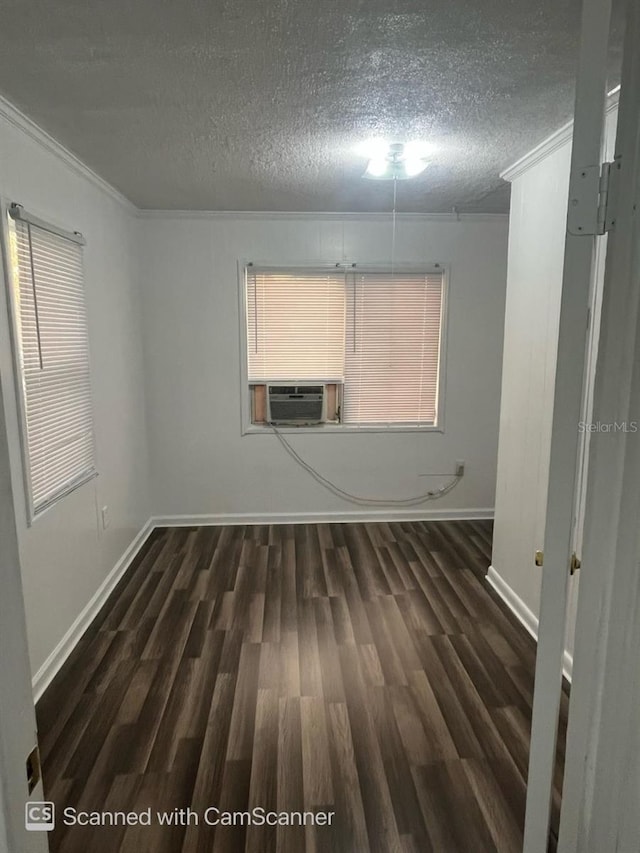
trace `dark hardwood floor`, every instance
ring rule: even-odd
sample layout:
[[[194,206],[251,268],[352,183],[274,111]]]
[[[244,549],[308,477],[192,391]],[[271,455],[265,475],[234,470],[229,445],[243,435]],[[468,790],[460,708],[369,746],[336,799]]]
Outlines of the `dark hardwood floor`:
[[[185,528],[157,529],[37,706],[46,796],[56,802],[58,821],[50,840],[52,853],[306,853],[397,853],[521,853],[535,650],[534,643],[482,580],[490,561],[491,523],[437,522]],[[210,806],[224,811],[333,812],[331,826],[208,826],[203,815]],[[64,808],[87,812],[152,810],[152,826],[64,826]],[[192,808],[171,826],[159,826],[155,813]],[[567,700],[565,695],[559,745],[557,787],[561,780]],[[559,794],[556,790],[553,818],[557,826]]]

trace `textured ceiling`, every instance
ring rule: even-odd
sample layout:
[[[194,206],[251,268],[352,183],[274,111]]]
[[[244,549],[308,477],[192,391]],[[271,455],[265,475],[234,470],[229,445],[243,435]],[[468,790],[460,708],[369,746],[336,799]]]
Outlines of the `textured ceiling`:
[[[426,140],[436,147],[429,169],[419,178],[397,185],[399,211],[506,211],[509,192],[497,173],[571,117],[580,0],[207,0],[0,0],[0,89],[4,95],[141,208],[227,210],[382,211],[391,209],[391,184],[361,179],[366,162],[352,151],[357,143],[371,137]]]

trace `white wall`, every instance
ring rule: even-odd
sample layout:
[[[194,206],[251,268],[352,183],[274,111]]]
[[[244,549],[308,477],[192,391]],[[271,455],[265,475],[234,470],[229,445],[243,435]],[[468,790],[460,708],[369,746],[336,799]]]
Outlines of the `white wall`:
[[[534,551],[543,548],[550,454],[554,391],[571,153],[571,127],[568,126],[513,167],[504,336],[504,365],[502,383],[498,467],[491,576],[496,572],[498,585],[533,632],[537,631],[542,571],[534,565]],[[593,353],[588,383],[592,383],[598,332],[604,252],[601,248],[592,302]],[[579,578],[570,579],[565,663],[570,668]],[[613,150],[617,112],[613,101],[607,115],[604,144],[605,156]],[[578,507],[578,540],[581,535],[582,508]]]
[[[137,225],[140,242],[147,416],[154,514],[167,515],[235,513],[339,513],[363,511],[324,490],[287,456],[273,435],[240,435],[240,331],[237,260],[284,263],[350,260],[384,263],[390,261],[391,219],[370,217],[196,216],[148,216]],[[444,433],[298,434],[289,437],[296,449],[321,473],[353,493],[374,496],[406,497],[424,492],[453,472],[456,459],[466,460],[466,474],[461,484],[444,499],[426,506],[426,511],[492,510],[494,499],[506,263],[507,217],[445,218],[398,218],[396,254],[397,262],[439,262],[451,264]],[[431,472],[444,476],[429,479],[419,475]]]
[[[38,130],[26,123],[6,104],[0,104],[0,194],[3,202],[18,201],[29,210],[68,229],[82,231],[86,237],[85,265],[99,477],[60,501],[28,529],[26,519],[14,380],[9,342],[6,298],[0,298],[0,364],[10,446],[12,482],[14,490],[32,672],[36,673],[85,606],[149,516],[142,366],[132,207],[105,190],[70,159],[61,158]],[[106,504],[110,508],[111,526],[103,532],[98,524],[97,508]]]
[[[534,551],[543,547],[557,345],[571,146],[568,139],[559,147],[515,178],[512,183],[504,337],[504,356],[492,565],[506,583],[537,617],[539,609],[541,571],[534,566]]]
[[[249,514],[340,516],[364,511],[326,492],[293,463],[271,435],[240,435],[240,332],[237,267],[239,258],[286,264],[350,259],[388,264],[391,246],[390,217],[282,216],[143,216],[5,102],[0,100],[0,201],[18,201],[35,214],[86,235],[85,267],[95,409],[99,477],[60,501],[29,528],[26,519],[18,421],[6,299],[0,299],[0,370],[6,414],[32,673],[42,682],[53,668],[51,656],[150,515]],[[420,493],[447,480],[458,458],[466,461],[466,476],[450,495],[415,512],[487,514],[493,510],[501,363],[507,230],[507,217],[398,217],[397,262],[450,264],[446,386],[444,432],[293,435],[291,441],[310,463],[345,488],[364,495],[400,498]],[[99,523],[99,509],[108,504],[112,523],[106,532]]]

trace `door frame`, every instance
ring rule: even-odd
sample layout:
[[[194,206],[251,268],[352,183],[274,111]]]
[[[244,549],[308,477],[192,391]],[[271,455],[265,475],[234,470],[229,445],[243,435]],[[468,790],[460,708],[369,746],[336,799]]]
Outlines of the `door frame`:
[[[597,243],[603,239],[593,235],[588,220],[595,219],[605,115],[608,48],[612,0],[583,0],[581,37],[577,74],[567,223],[560,312],[543,557],[543,566],[528,777],[523,853],[547,853],[562,684],[569,577],[574,545],[580,440],[578,425],[582,414],[589,310]],[[595,193],[584,191],[591,177],[595,177]]]
[[[585,368],[583,398],[580,423],[590,424],[594,422],[593,413],[596,367],[601,325],[602,307],[608,234],[596,242],[588,317],[587,348],[585,359]],[[583,546],[589,466],[589,450],[592,433],[586,428],[580,433],[578,455],[574,536],[573,551],[580,556],[583,552]],[[573,657],[580,577],[580,571],[570,576],[568,586],[565,649],[571,648],[570,656]],[[605,124],[601,158],[604,163],[613,160],[615,155],[615,128],[609,118],[610,114],[615,110],[617,115],[619,97],[615,90],[607,95],[608,102],[605,112]]]
[[[26,630],[26,623],[13,495],[11,484],[9,452],[1,384],[0,380],[0,575],[2,587],[0,593],[0,853],[23,853],[45,853],[49,850],[46,832],[28,832],[25,827],[25,810],[28,800],[44,800],[41,780],[29,796],[26,769],[26,758],[37,742],[37,731]],[[0,285],[3,283],[0,264]]]
[[[640,0],[630,0],[627,6],[627,23],[616,149],[620,164],[620,187],[615,229],[609,236],[603,296],[601,340],[598,353],[593,412],[594,420],[627,424],[627,430],[593,434],[590,444],[583,563],[576,629],[576,649],[568,732],[566,766],[559,844],[559,853],[598,853],[603,850],[636,851],[640,828],[637,804],[640,800],[640,728],[637,723],[637,711],[640,701],[640,545],[638,527],[640,512],[640,384],[640,103],[637,97],[640,83]]]

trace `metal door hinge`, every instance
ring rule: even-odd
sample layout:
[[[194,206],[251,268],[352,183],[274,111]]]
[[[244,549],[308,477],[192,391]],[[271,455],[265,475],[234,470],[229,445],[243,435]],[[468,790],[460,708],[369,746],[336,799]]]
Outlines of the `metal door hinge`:
[[[622,163],[620,155],[613,162],[603,164],[600,182],[600,187],[598,207],[598,234],[603,234],[610,231],[615,227],[616,221]]]
[[[577,236],[590,235],[601,235],[613,229],[615,225],[621,167],[621,157],[617,156],[613,162],[608,162],[601,165],[582,167],[576,170],[571,176],[567,225],[569,233]]]
[[[536,566],[542,567],[543,565],[544,559],[544,555],[542,550],[536,550],[534,556],[534,561]]]
[[[573,552],[570,562],[570,575],[572,575],[581,568],[581,561],[577,556],[575,552]]]

